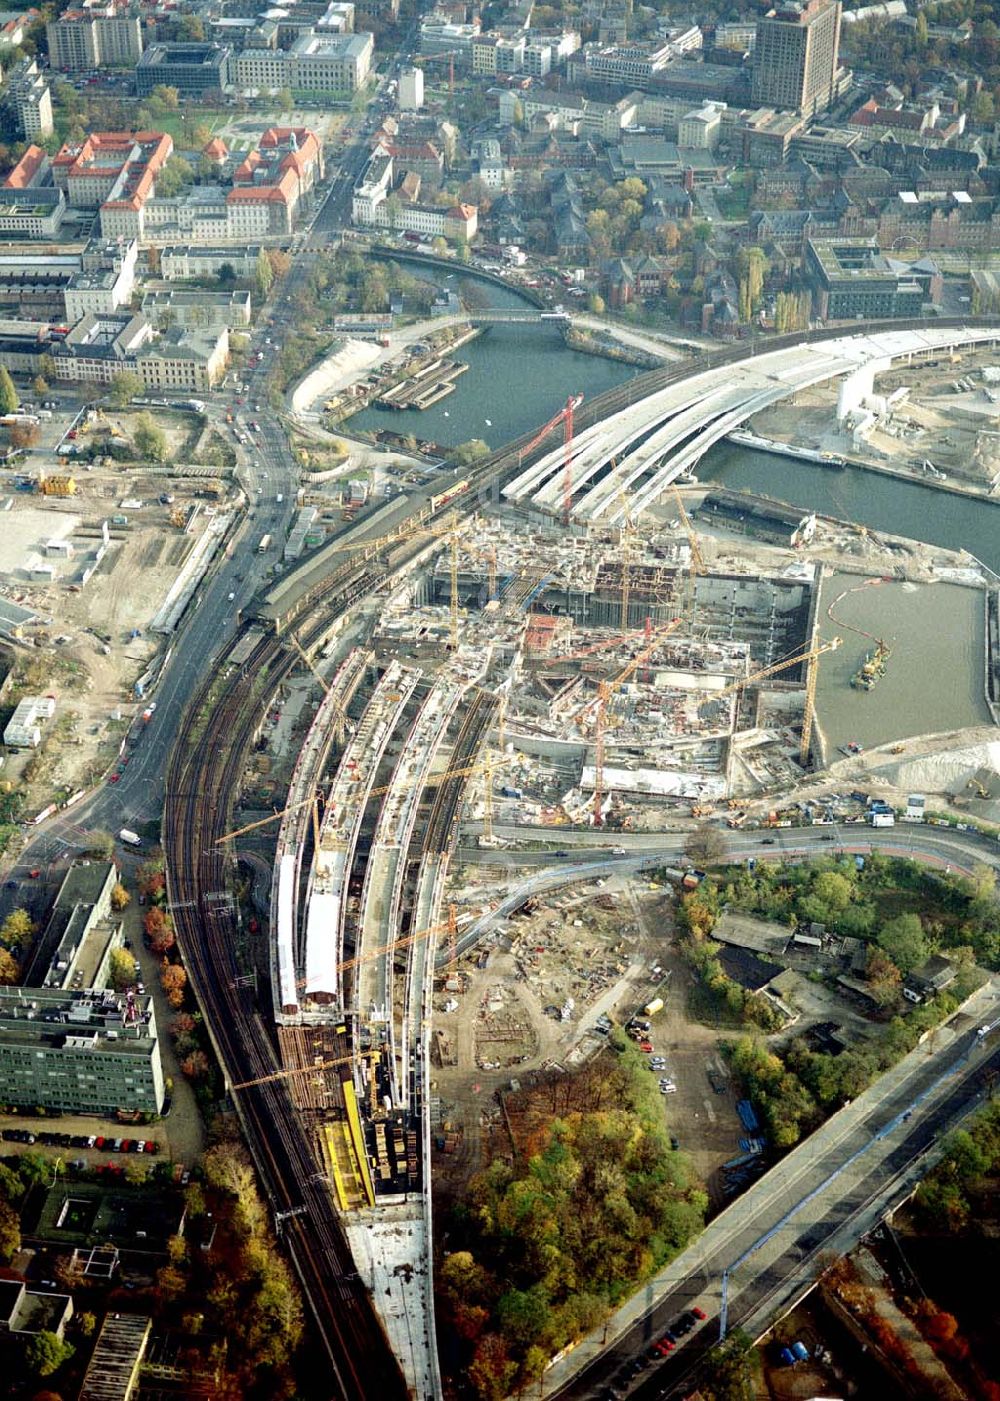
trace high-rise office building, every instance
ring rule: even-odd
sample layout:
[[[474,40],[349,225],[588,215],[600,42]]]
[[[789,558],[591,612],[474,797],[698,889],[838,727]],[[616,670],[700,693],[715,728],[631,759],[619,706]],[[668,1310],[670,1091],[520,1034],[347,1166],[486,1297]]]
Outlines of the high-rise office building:
[[[841,12],[840,0],[807,0],[804,4],[791,1],[777,6],[773,14],[758,21],[753,63],[752,97],[758,105],[796,111],[808,116],[829,106],[836,90]]]

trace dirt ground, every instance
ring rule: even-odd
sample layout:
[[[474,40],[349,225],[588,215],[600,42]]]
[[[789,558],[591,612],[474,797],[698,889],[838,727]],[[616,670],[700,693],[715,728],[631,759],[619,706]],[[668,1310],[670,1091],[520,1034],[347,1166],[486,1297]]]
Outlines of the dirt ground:
[[[530,916],[509,921],[506,940],[491,951],[470,956],[459,965],[458,988],[443,987],[435,998],[432,1096],[441,1104],[434,1135],[447,1146],[434,1154],[435,1189],[448,1196],[488,1162],[493,1153],[509,1147],[495,1093],[537,1070],[576,1065],[605,1050],[606,1040],[592,1028],[603,1013],[622,1023],[659,994],[665,1008],[653,1018],[653,1053],[664,1056],[678,1091],[663,1097],[665,1122],[708,1186],[714,1205],[722,1205],[720,1164],[739,1153],[740,1126],[732,1090],[716,1095],[707,1079],[708,1070],[727,1075],[718,1047],[720,1032],[690,1019],[686,1010],[690,974],[673,949],[672,897],[618,877],[598,890],[594,885],[544,901]],[[575,1005],[565,1021],[557,1014],[571,995]]]
[[[903,386],[912,391],[893,413],[892,433],[877,427],[859,450],[852,447],[850,433],[840,433],[835,419],[836,387],[817,386],[755,416],[752,428],[760,433],[826,450],[871,455],[897,468],[908,467],[920,473],[925,460],[953,475],[989,482],[1000,469],[1000,447],[996,434],[1000,405],[990,401],[980,371],[996,363],[995,353],[990,349],[962,356],[958,364],[947,364],[943,355],[938,368],[904,365],[876,379],[875,394],[886,395]],[[960,381],[969,381],[959,392],[954,386]]]

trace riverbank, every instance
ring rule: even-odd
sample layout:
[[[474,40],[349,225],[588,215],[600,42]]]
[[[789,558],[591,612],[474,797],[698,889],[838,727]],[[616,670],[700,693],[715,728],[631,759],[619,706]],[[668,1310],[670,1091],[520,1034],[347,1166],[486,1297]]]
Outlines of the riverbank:
[[[922,475],[907,466],[875,461],[847,453],[835,453],[803,447],[793,443],[745,430],[735,430],[727,436],[727,441],[736,446],[805,462],[834,470],[853,468],[899,479],[916,486],[981,500],[992,506],[1000,506],[1000,497],[994,496],[992,487],[983,488],[971,483]]]
[[[610,332],[603,333],[570,325],[565,332],[565,343],[571,349],[587,354],[600,356],[645,369],[658,369],[665,361],[666,357],[621,342]]]

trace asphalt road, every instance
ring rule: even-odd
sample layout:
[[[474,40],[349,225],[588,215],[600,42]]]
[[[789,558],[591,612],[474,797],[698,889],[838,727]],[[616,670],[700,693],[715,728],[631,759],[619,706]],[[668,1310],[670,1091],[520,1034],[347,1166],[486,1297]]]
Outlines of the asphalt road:
[[[984,1074],[1000,1066],[1000,1047],[985,1050],[972,1029],[946,1037],[932,1055],[920,1047],[755,1184],[709,1225],[702,1237],[622,1310],[622,1331],[613,1322],[608,1331],[615,1341],[602,1353],[600,1334],[585,1342],[548,1373],[542,1395],[564,1398],[596,1398],[614,1384],[617,1394],[641,1401],[684,1395],[699,1361],[717,1340],[723,1275],[729,1270],[729,1327],[746,1324],[753,1337],[807,1288],[815,1273],[818,1256],[849,1250],[926,1171],[943,1136],[982,1101]],[[680,1313],[697,1303],[709,1318],[663,1362],[649,1365],[636,1377],[632,1367]],[[981,994],[981,1013],[997,1003],[992,986]],[[749,1249],[762,1240],[758,1250],[732,1268]]]
[[[271,321],[253,337],[247,365],[239,379],[249,387],[245,393],[236,385],[209,400],[208,415],[228,440],[226,413],[232,413],[240,429],[251,434],[250,444],[237,446],[237,474],[251,503],[247,519],[236,532],[231,558],[220,551],[173,641],[173,653],[152,696],[157,708],[148,726],[137,720],[128,745],[128,763],[117,782],[100,788],[72,809],[57,814],[29,839],[7,878],[18,883],[16,889],[0,888],[0,919],[17,904],[41,917],[64,865],[87,845],[88,831],[134,829],[159,818],[163,803],[163,778],[184,707],[214,657],[235,628],[239,609],[254,597],[274,566],[294,513],[299,474],[280,423],[268,406],[267,387],[281,343],[295,330],[290,300],[313,260],[307,253],[297,256],[286,278],[275,288],[259,321]],[[376,118],[369,114],[348,149],[309,226],[297,239],[298,246],[324,246],[348,218],[354,177],[367,157],[367,139]],[[271,553],[258,555],[258,540],[268,532],[276,538]],[[27,874],[36,868],[43,874],[36,883]]]

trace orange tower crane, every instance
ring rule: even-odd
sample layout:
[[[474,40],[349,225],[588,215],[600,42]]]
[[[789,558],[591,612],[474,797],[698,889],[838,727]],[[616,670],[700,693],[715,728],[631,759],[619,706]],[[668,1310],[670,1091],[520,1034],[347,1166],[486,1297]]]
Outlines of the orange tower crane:
[[[564,526],[569,524],[572,498],[572,447],[574,432],[574,413],[583,401],[584,395],[580,393],[568,397],[565,405],[545,424],[525,447],[518,450],[518,464],[519,468],[524,458],[550,433],[562,423],[564,440],[563,517]]]

